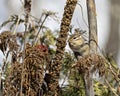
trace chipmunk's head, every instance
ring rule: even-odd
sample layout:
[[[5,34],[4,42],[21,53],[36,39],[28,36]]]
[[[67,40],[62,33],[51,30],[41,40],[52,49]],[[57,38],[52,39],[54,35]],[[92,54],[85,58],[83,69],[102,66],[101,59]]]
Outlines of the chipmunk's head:
[[[71,48],[72,45],[73,46],[78,46],[79,44],[79,46],[83,44],[85,40],[84,39],[82,35],[83,35],[80,31],[76,30],[75,29],[75,33],[71,35],[69,39],[68,38],[68,42]]]

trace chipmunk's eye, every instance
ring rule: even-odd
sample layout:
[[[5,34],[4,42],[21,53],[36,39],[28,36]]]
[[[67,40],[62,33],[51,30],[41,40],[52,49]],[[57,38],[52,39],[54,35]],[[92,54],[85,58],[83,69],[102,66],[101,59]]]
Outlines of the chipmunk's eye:
[[[76,40],[81,38],[81,36],[77,36],[73,37],[74,41],[76,38]]]
[[[72,38],[75,39],[76,39],[76,37]]]

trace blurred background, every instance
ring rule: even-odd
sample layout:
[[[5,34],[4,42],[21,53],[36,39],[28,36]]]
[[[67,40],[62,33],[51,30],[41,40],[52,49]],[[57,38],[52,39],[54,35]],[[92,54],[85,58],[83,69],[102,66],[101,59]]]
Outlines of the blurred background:
[[[96,12],[98,28],[98,32],[99,46],[100,48],[103,52],[111,54],[116,61],[119,66],[120,64],[120,58],[119,60],[120,54],[120,42],[119,44],[120,38],[120,0],[95,0],[96,4]],[[62,18],[62,16],[64,11],[64,7],[66,0],[32,0],[32,10],[31,14],[39,19],[43,9],[47,9],[49,11],[53,11],[58,13],[57,15],[59,18],[59,22]],[[21,2],[24,0],[0,0],[0,24],[1,24],[11,16],[9,15],[13,15],[15,14],[20,15],[23,10],[23,6]],[[74,28],[79,28],[83,30],[87,30],[88,31],[87,17],[86,0],[78,0],[78,4],[79,3],[76,7],[76,9],[72,20],[72,24]],[[60,26],[60,23],[57,22],[52,19],[48,19],[46,23],[45,21],[45,25],[47,26],[52,30],[59,30]],[[1,63],[3,59],[3,55],[1,51],[0,52],[0,63]],[[1,32],[5,30],[9,30],[10,29],[6,26],[7,27],[3,27],[0,31]],[[18,31],[22,30],[22,26],[17,29]]]

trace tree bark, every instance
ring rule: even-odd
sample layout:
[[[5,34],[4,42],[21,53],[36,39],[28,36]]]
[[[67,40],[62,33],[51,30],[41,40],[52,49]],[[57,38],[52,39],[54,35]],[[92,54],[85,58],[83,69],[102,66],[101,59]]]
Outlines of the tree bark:
[[[88,13],[87,12],[88,16],[89,32],[89,42],[90,50],[90,54],[96,54],[97,52],[97,44],[98,40],[97,33],[97,25],[96,14],[95,1],[93,0],[87,0],[87,11]],[[94,91],[92,78],[93,74],[92,69],[93,65],[88,71],[89,72],[85,73],[84,77],[85,87],[86,96],[94,96]]]
[[[97,47],[98,43],[97,45],[98,41],[97,30],[97,25],[96,14],[95,1],[93,0],[87,0],[87,4],[88,16],[89,32],[89,37],[90,51],[91,54],[96,54],[97,52]]]

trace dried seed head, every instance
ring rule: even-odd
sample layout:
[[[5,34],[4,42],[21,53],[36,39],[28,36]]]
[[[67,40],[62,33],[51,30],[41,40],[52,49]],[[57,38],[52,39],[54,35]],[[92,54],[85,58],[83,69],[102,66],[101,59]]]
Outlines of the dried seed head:
[[[93,55],[89,55],[79,58],[78,62],[76,62],[76,64],[72,67],[77,67],[77,69],[78,69],[80,73],[86,73],[89,69],[90,71],[91,66],[92,68],[92,70],[93,72],[97,70],[99,71],[99,75],[102,76],[103,76],[103,75],[105,72],[105,62],[104,57],[103,59],[100,55],[92,54]]]

